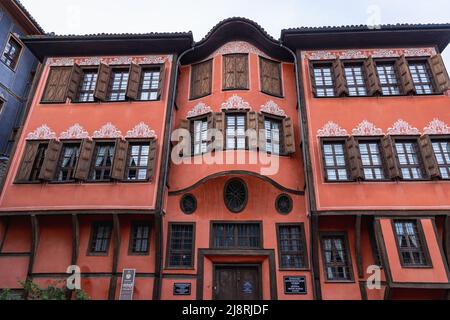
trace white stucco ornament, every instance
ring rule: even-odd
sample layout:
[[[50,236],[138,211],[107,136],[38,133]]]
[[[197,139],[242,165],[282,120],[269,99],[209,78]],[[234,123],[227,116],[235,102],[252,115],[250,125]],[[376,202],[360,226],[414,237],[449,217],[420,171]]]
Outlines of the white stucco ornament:
[[[94,132],[93,137],[94,138],[121,138],[122,136],[122,134],[112,123],[108,122],[108,123],[101,127],[100,130]]]
[[[157,137],[156,132],[149,127],[148,125],[143,122],[140,122],[139,124],[135,126],[132,130],[128,131],[126,135],[126,138],[152,138],[156,139]]]
[[[56,139],[56,133],[49,128],[46,124],[43,124],[34,131],[28,134],[26,139],[29,140],[45,140]]]
[[[318,130],[317,135],[319,137],[327,137],[344,136],[348,136],[348,132],[344,129],[342,128],[336,123],[332,121],[330,121],[325,124],[323,128]]]

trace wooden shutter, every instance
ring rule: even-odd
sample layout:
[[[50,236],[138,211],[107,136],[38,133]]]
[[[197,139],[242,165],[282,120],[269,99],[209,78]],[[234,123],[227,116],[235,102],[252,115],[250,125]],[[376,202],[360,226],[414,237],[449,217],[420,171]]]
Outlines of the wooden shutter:
[[[202,69],[201,96],[203,96],[207,95],[211,93],[212,81],[212,60],[206,62],[205,63],[204,61]]]
[[[25,147],[24,153],[23,154],[21,163],[16,175],[15,182],[25,182],[29,180],[32,169],[37,153],[40,143],[37,141],[27,141]]]
[[[431,178],[440,178],[441,174],[439,168],[434,152],[431,140],[429,135],[425,135],[419,138],[419,145],[424,165],[427,175]]]
[[[95,146],[95,142],[87,139],[84,139],[81,144],[79,157],[76,166],[75,170],[74,177],[79,180],[87,180],[89,177],[92,159],[94,154]]]
[[[140,86],[141,84],[141,80],[142,68],[138,64],[132,63],[131,63],[129,71],[129,77],[127,86],[126,95],[129,98],[133,100],[138,100]]]
[[[275,62],[271,62],[271,78],[272,82],[271,83],[272,89],[271,89],[273,94],[278,96],[282,96],[282,89],[281,68],[281,63]]]
[[[386,136],[382,138],[381,143],[384,156],[384,158],[386,161],[386,165],[388,174],[390,179],[395,179],[402,178],[402,176],[397,159],[396,153],[395,150],[394,142],[391,136]]]
[[[358,143],[354,137],[347,137],[345,144],[346,153],[348,160],[350,176],[351,180],[360,180],[364,178],[361,159],[358,146]]]
[[[267,143],[266,136],[265,123],[265,119],[263,114],[259,113],[258,116],[258,128],[259,128],[258,132],[259,150],[262,151],[266,151],[266,141]]]
[[[402,92],[405,94],[415,94],[416,90],[414,84],[413,79],[410,72],[408,63],[404,54],[396,61],[395,66],[395,68],[398,73],[400,79],[400,83],[402,88]]]
[[[165,76],[165,67],[163,64],[160,69],[160,74],[158,90],[158,100],[160,100],[161,99],[164,92]]]
[[[153,176],[154,177],[156,170],[156,162],[157,148],[157,144],[155,139],[152,139],[150,142],[149,155],[148,164],[148,168],[147,179],[152,180]]]
[[[317,96],[317,87],[315,79],[314,67],[314,63],[313,65],[312,61],[309,61],[309,68],[310,78],[312,93],[315,95],[313,96]]]
[[[246,54],[238,54],[240,55],[236,55],[235,59],[236,73],[236,88],[241,89],[248,89],[248,80],[249,76],[248,71],[248,55]]]
[[[191,127],[191,121],[187,119],[182,119],[180,123],[179,129],[183,129],[189,131],[192,136]],[[191,145],[189,149],[188,154],[183,154],[183,151],[181,150],[179,155],[182,156],[190,156],[193,142],[191,139]],[[178,144],[183,142],[183,137],[180,137]],[[191,138],[192,140],[192,137]]]
[[[295,143],[294,129],[292,119],[288,117],[288,118],[283,119],[283,151],[288,154],[295,153],[296,150]]]
[[[235,55],[224,55],[223,58],[223,89],[235,89],[236,87],[236,73],[235,75],[236,67],[236,60]]]
[[[267,60],[263,58],[260,58],[260,65],[261,89],[263,92],[270,93],[271,83],[271,72],[269,64]]]
[[[57,169],[61,151],[62,147],[62,142],[55,140],[51,140],[45,153],[44,161],[43,162],[39,176],[39,180],[49,181],[53,180],[56,174]]]
[[[225,136],[225,116],[226,116],[224,112],[217,112],[219,113],[214,113],[214,128],[218,131],[217,134],[221,133],[220,134],[219,136],[215,135],[214,146],[216,151],[220,151],[224,150],[224,146],[225,146],[224,142]]]
[[[282,87],[281,82],[281,63],[280,63],[263,58],[260,58],[261,85],[261,90],[266,93],[278,96],[282,96],[281,87]]]
[[[109,85],[111,74],[111,69],[108,65],[101,63],[103,64],[100,64],[98,76],[96,85],[94,93],[94,97],[102,101],[106,101],[107,100],[107,96]]]
[[[83,71],[79,65],[75,64],[72,69],[72,71],[69,85],[68,90],[67,97],[73,101],[74,99],[75,101],[83,76]]]
[[[368,57],[364,62],[364,71],[368,81],[368,95],[370,96],[377,95],[381,95],[382,93],[382,89],[379,81],[375,63],[372,57]]]
[[[429,64],[432,72],[437,91],[440,93],[444,92],[450,89],[450,81],[449,76],[446,70],[441,54],[437,54],[429,58],[428,61]]]
[[[129,144],[127,141],[121,139],[117,139],[116,141],[115,148],[115,152],[113,161],[112,168],[111,178],[115,180],[119,180],[119,181],[124,179],[125,171],[127,163],[127,156]]]
[[[211,93],[212,83],[212,60],[210,60],[205,62],[198,64],[192,66],[191,83],[191,99],[195,99],[200,97],[205,96]]]
[[[51,67],[47,80],[47,82],[42,99],[42,102],[59,103],[65,103],[67,99],[67,94],[72,72],[72,67]]]
[[[250,150],[257,150],[258,146],[258,123],[259,125],[258,118],[258,113],[254,111],[251,111],[247,113],[247,130],[251,130],[254,131],[249,137],[248,145]]]
[[[340,97],[349,95],[349,91],[345,75],[345,71],[343,63],[338,57],[333,63],[332,66],[333,71],[336,96]]]

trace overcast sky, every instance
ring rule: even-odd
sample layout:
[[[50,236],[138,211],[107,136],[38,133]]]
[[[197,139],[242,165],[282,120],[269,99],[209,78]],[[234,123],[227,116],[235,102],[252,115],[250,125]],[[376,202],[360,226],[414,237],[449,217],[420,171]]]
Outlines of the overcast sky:
[[[161,1],[149,0],[20,0],[47,32],[54,32],[60,34],[117,33],[131,32],[136,33],[174,31],[193,31],[196,42],[204,37],[211,28],[221,20],[229,17],[238,16],[249,18],[261,25],[269,34],[278,40],[282,28],[305,26],[319,26],[359,24],[416,23],[450,23],[450,0],[371,0],[263,0],[169,0]],[[446,62],[450,69],[450,49],[446,49],[445,54]]]

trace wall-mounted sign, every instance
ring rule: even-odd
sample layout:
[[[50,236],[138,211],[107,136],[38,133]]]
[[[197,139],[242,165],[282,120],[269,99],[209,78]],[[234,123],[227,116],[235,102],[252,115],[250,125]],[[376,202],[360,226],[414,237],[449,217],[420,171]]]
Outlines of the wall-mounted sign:
[[[174,285],[173,294],[177,296],[184,296],[191,295],[191,283],[175,283]]]
[[[306,278],[303,276],[291,276],[287,277],[284,277],[284,290],[285,294],[299,295],[308,293],[307,292],[306,283]]]
[[[120,293],[119,300],[133,300],[134,287],[136,270],[134,269],[125,269],[123,270],[121,287]]]

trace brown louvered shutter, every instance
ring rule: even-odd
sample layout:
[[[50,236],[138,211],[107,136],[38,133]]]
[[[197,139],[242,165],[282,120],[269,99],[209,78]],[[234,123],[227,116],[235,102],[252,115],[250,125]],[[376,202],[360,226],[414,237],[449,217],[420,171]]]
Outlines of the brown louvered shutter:
[[[107,96],[109,85],[111,74],[111,69],[108,65],[101,63],[103,64],[100,64],[97,81],[94,93],[94,97],[102,101],[106,101],[107,100]]]
[[[55,140],[51,140],[45,153],[44,161],[43,162],[39,176],[39,180],[49,181],[53,180],[55,176],[58,165],[60,154],[62,147],[62,142]]]
[[[40,143],[37,141],[27,141],[25,147],[24,154],[23,152],[22,160],[15,179],[15,182],[25,182],[29,180],[32,169],[37,153],[39,146]]]
[[[258,113],[254,111],[251,111],[247,113],[247,130],[252,130],[252,132],[248,139],[249,139],[248,143],[250,151],[251,150],[257,150],[258,146]]]
[[[272,94],[279,96],[282,96],[282,91],[281,70],[281,63],[273,62],[271,62],[271,90]]]
[[[346,153],[348,161],[349,167],[350,176],[351,180],[360,180],[364,178],[361,159],[358,146],[358,143],[354,137],[347,137],[345,144]]]
[[[194,99],[208,95],[211,93],[212,83],[212,59],[192,66],[191,83],[191,99]]]
[[[314,66],[314,65],[312,61],[309,61],[309,68],[310,78],[312,93],[315,95],[313,96],[317,96],[317,87],[315,79]]]
[[[224,63],[223,68],[223,89],[234,89],[237,87],[236,82],[236,77],[235,73],[236,67],[236,56],[234,55],[224,55],[223,58]]]
[[[263,58],[260,58],[260,65],[261,89],[263,92],[270,93],[271,87],[271,70],[269,64],[267,60]]]
[[[72,101],[76,99],[76,98],[83,75],[83,71],[81,67],[76,64],[75,64],[72,69],[71,77],[68,89],[67,97],[72,100]]]
[[[296,150],[295,143],[294,129],[292,119],[288,117],[288,118],[283,119],[283,151],[288,154],[295,153]]]
[[[259,150],[262,151],[266,151],[266,141],[267,143],[266,136],[265,123],[265,119],[263,114],[259,113],[258,116],[258,129],[259,127],[258,134]]]
[[[424,135],[419,138],[419,145],[422,157],[427,175],[431,178],[440,178],[441,174],[439,168],[434,152],[431,140],[429,135]]]
[[[207,120],[207,130],[208,128],[207,137],[207,141],[210,142],[212,141],[212,133],[211,129],[214,129],[214,115],[211,111],[211,113],[207,114],[206,118]],[[208,146],[208,150],[211,145],[210,143]],[[193,135],[192,136],[193,138]]]
[[[160,69],[160,74],[158,90],[158,100],[162,98],[164,92],[165,76],[165,67],[163,64]]]
[[[138,64],[132,63],[131,63],[129,71],[129,77],[127,86],[126,95],[129,98],[133,100],[137,100],[139,95],[139,92],[141,81],[142,68]]]
[[[183,129],[189,131],[192,136],[191,129],[191,121],[186,119],[182,119],[180,123],[179,129]],[[193,142],[191,139],[191,145],[188,149],[188,154],[183,154],[183,151],[180,151],[180,156],[190,156],[191,154],[191,149]],[[178,144],[183,142],[183,137],[180,137]],[[191,138],[192,140],[192,137]]]
[[[333,71],[336,96],[340,97],[349,95],[349,91],[345,75],[345,71],[343,63],[338,57],[333,63],[332,66]]]
[[[261,90],[266,93],[278,96],[282,96],[281,71],[281,63],[280,63],[263,58],[260,58],[261,85]]]
[[[212,60],[211,60],[204,63],[203,64],[202,70],[201,87],[201,96],[207,95],[211,93],[212,83]]]
[[[192,65],[191,68],[191,82],[190,87],[191,85],[190,92],[191,90],[190,94],[192,100],[200,96],[201,77],[200,72],[200,65]]]
[[[386,136],[382,138],[381,143],[384,156],[388,173],[390,179],[395,179],[402,178],[402,176],[397,159],[395,149],[394,142],[391,136]]]
[[[449,76],[445,67],[441,54],[437,54],[429,58],[428,61],[433,75],[434,81],[437,87],[437,91],[440,93],[444,92],[450,89],[450,81]]]
[[[398,73],[402,90],[402,93],[407,94],[415,94],[416,90],[414,84],[413,79],[410,72],[408,63],[404,54],[395,62],[395,67]]]
[[[125,171],[127,163],[127,156],[129,143],[126,141],[121,139],[117,139],[116,142],[115,147],[115,151],[112,168],[111,178],[119,181],[124,179]]]
[[[364,62],[364,71],[366,75],[368,82],[368,95],[370,96],[377,95],[381,95],[382,93],[382,89],[379,81],[375,63],[372,57],[368,57]]]
[[[152,180],[155,174],[156,170],[156,162],[157,148],[157,144],[155,139],[152,139],[150,142],[149,154],[148,163],[148,168],[147,179]]]
[[[42,102],[61,103],[65,103],[67,99],[67,94],[72,72],[72,67],[51,67],[48,77],[47,82],[42,99]]]
[[[225,113],[223,112],[216,112],[218,113],[214,113],[214,128],[217,130],[214,142],[214,146],[216,151],[220,151],[224,149],[225,143],[224,145],[225,133]]]
[[[248,70],[248,55],[246,54],[240,54],[235,56],[236,75],[235,73],[236,81],[236,88],[241,89],[248,89],[248,77],[249,79]]]
[[[94,153],[95,146],[95,142],[87,139],[84,139],[81,144],[79,157],[75,169],[74,178],[80,180],[86,180],[89,178],[89,174],[92,160]]]

